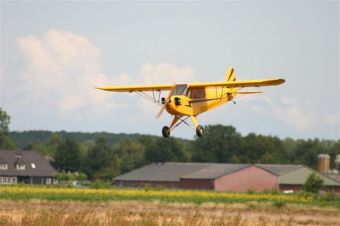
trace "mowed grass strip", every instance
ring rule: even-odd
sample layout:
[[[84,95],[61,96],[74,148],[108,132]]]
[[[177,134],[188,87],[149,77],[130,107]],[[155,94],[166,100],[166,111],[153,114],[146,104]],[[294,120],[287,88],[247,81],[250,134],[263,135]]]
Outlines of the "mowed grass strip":
[[[340,199],[338,198],[329,202],[319,200],[310,195],[291,194],[287,195],[283,194],[261,193],[236,193],[211,191],[177,190],[172,190],[164,189],[160,190],[150,189],[135,189],[117,188],[103,189],[81,188],[47,187],[39,186],[0,186],[0,199],[19,200],[41,199],[42,200],[52,200],[97,201],[113,201],[126,200],[149,201],[153,201],[157,200],[165,202],[186,202],[195,203],[214,202],[218,203],[239,202],[248,202],[252,201],[261,202],[269,202],[286,204],[287,203],[297,203],[324,206],[331,206],[340,208]]]

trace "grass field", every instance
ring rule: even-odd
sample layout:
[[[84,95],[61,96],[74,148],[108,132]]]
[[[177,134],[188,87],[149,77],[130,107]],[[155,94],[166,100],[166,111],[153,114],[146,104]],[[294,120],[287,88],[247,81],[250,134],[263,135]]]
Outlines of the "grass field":
[[[265,193],[230,193],[199,191],[140,189],[123,189],[119,188],[105,189],[38,187],[28,186],[0,186],[0,226],[5,225],[106,225],[218,225],[277,225],[340,225],[340,198],[316,196],[302,194],[292,194],[288,195]]]

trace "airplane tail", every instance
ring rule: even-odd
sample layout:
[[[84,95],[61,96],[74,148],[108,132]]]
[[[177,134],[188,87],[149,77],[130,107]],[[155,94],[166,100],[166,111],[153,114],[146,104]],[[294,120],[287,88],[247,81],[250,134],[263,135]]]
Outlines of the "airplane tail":
[[[227,69],[226,75],[225,76],[225,80],[228,81],[236,81],[236,76],[235,72],[233,68],[229,66]]]

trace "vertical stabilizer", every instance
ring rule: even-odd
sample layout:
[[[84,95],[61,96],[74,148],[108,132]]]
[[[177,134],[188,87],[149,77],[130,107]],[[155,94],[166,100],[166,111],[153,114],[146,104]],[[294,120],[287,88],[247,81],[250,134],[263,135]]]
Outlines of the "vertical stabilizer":
[[[236,80],[236,76],[235,72],[233,68],[229,66],[227,69],[227,70],[225,78],[226,81],[234,81]]]

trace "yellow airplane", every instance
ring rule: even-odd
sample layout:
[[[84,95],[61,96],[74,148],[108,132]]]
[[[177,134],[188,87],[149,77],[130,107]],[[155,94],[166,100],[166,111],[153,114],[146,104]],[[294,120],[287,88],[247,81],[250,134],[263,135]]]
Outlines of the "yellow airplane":
[[[163,105],[157,116],[158,118],[163,113],[164,109],[171,115],[174,117],[169,127],[165,125],[162,129],[162,134],[165,138],[170,136],[170,131],[182,123],[183,123],[191,127],[186,121],[189,117],[192,120],[197,136],[201,137],[203,134],[203,127],[198,124],[197,116],[200,114],[233,100],[238,94],[248,94],[261,93],[261,91],[240,91],[242,88],[251,87],[272,86],[282,84],[286,80],[282,79],[250,80],[236,81],[235,73],[233,67],[228,67],[224,81],[218,82],[189,83],[187,84],[165,84],[122,86],[108,86],[96,87],[96,89],[117,92],[135,92],[150,101],[154,103]],[[168,97],[161,97],[161,91],[169,91]]]

